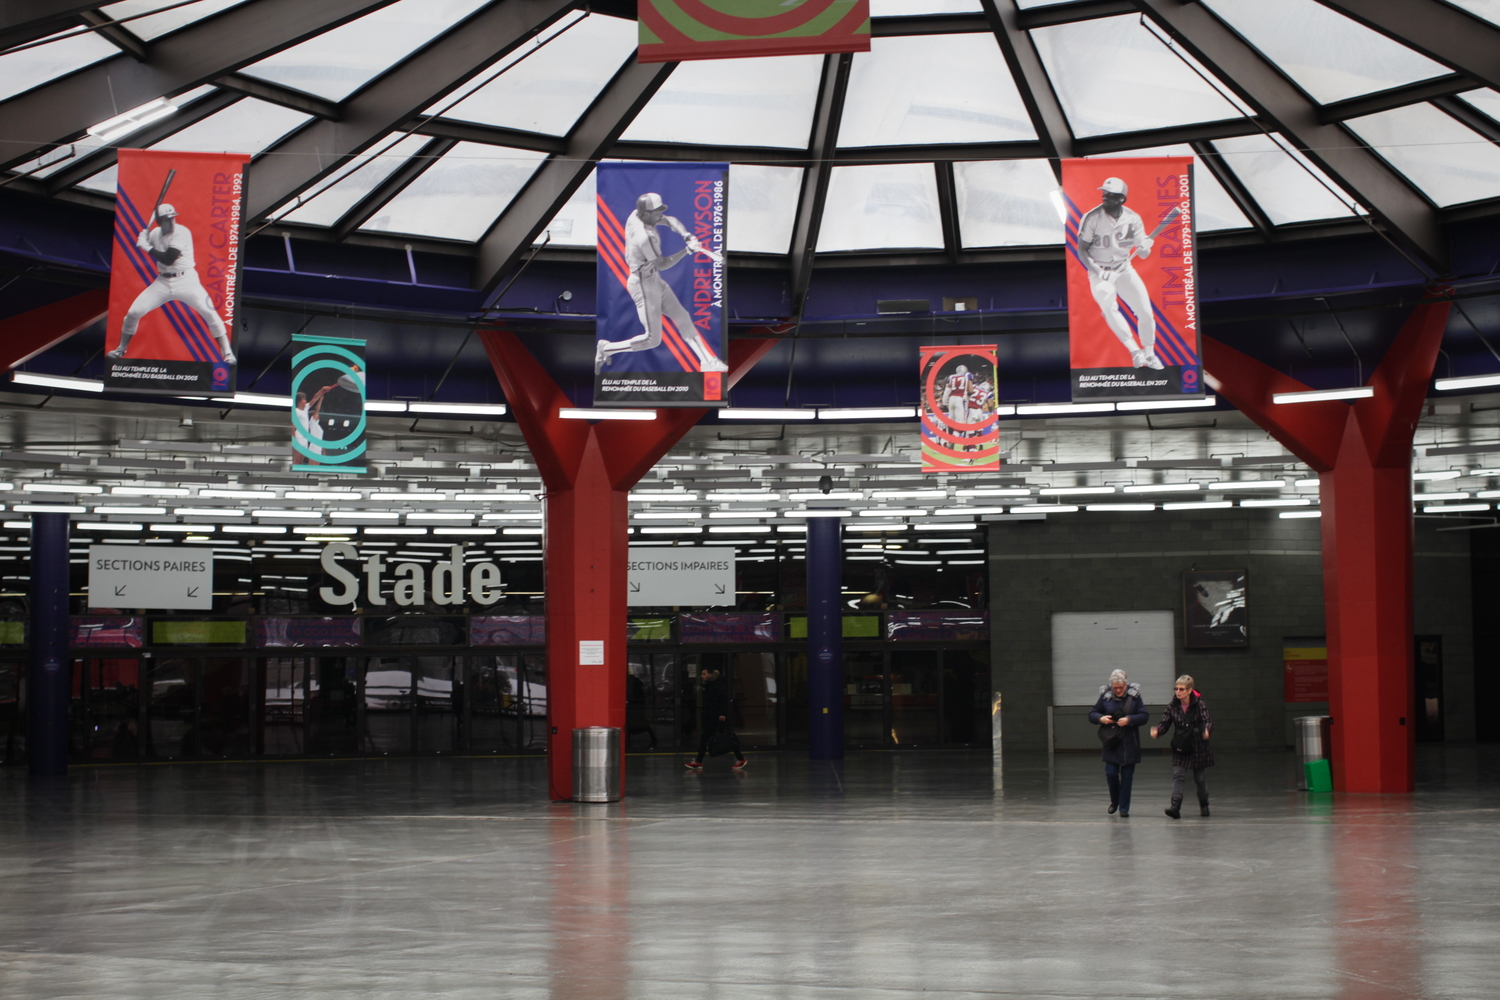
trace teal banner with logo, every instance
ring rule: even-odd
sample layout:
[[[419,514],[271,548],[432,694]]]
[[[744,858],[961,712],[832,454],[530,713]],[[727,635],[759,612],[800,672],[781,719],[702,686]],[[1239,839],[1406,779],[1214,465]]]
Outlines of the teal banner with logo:
[[[330,472],[360,474],[368,471],[363,462],[366,451],[366,381],[362,339],[297,334],[291,339],[302,348],[292,358],[291,415],[295,471]]]

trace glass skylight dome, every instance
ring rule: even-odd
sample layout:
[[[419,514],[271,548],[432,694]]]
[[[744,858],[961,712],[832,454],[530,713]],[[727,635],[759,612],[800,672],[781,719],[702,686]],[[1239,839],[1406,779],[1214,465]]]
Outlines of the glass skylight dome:
[[[999,260],[1061,246],[1063,230],[1050,203],[1058,157],[1181,154],[1197,158],[1200,233],[1246,243],[1375,226],[1441,271],[1438,226],[1448,219],[1500,211],[1500,97],[1488,63],[1467,51],[1440,51],[1411,24],[1432,23],[1432,38],[1463,37],[1493,53],[1500,42],[1500,4],[1493,0],[982,0],[873,0],[872,51],[851,56],[794,56],[637,67],[634,4],[623,0],[516,3],[505,0],[197,0],[128,0],[99,7],[99,15],[0,27],[0,145],[11,189],[106,205],[113,191],[115,146],[244,151],[255,156],[248,183],[253,229],[320,240],[420,246],[502,264],[535,242],[583,253],[594,243],[591,164],[602,159],[731,161],[731,251],[796,257],[795,247],[919,263]],[[97,135],[99,123],[163,99],[133,132]]]

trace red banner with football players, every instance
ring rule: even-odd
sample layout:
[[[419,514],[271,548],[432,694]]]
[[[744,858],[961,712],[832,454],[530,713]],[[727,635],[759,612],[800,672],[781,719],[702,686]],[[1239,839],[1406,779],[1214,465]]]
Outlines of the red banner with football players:
[[[1064,159],[1062,196],[1066,213],[1066,229],[1072,397],[1075,401],[1166,399],[1203,394],[1196,287],[1197,270],[1191,157]]]
[[[233,392],[236,359],[233,346],[240,271],[246,155],[121,149],[119,153],[117,199],[106,345],[106,387],[144,391],[215,394]]]
[[[813,53],[869,52],[871,44],[870,0],[802,0],[793,4],[783,0],[639,0],[639,61],[643,63],[703,59],[770,56]]]
[[[924,472],[995,471],[1001,464],[997,410],[997,345],[921,346],[922,454]]]

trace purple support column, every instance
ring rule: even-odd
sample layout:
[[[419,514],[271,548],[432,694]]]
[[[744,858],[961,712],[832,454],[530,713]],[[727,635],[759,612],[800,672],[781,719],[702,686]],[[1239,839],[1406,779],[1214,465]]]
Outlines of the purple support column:
[[[833,517],[808,518],[806,557],[807,568],[809,751],[811,759],[840,759],[844,756],[843,709],[844,693],[842,643],[841,565],[842,561],[840,519]]]
[[[29,773],[32,777],[59,777],[67,774],[70,667],[68,655],[69,565],[69,515],[64,513],[33,513],[31,517],[31,570],[30,659],[26,693],[28,729],[27,746]]]

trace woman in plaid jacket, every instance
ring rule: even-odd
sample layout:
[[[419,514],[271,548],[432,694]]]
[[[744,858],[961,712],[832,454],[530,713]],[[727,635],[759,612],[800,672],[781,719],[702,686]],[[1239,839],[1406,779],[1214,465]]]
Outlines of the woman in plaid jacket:
[[[1158,724],[1149,731],[1152,738],[1156,739],[1176,726],[1179,734],[1173,739],[1173,786],[1171,803],[1164,813],[1174,819],[1180,818],[1187,770],[1192,771],[1202,816],[1210,815],[1205,771],[1215,763],[1209,745],[1212,723],[1206,703],[1194,689],[1194,679],[1189,675],[1181,675],[1174,684],[1174,697],[1167,706]]]

